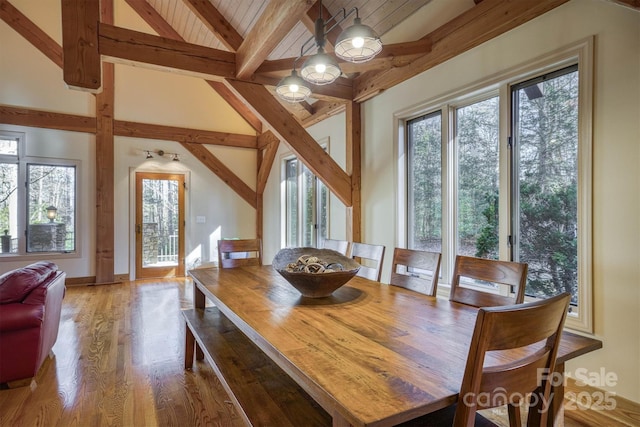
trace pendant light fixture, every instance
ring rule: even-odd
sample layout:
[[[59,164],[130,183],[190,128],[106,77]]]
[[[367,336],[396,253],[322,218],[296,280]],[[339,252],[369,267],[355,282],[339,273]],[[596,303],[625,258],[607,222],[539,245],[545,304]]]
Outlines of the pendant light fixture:
[[[304,100],[311,94],[311,90],[303,79],[299,76],[294,68],[289,76],[286,77],[281,80],[276,88],[276,91],[279,97],[289,102],[299,102]]]
[[[356,11],[356,17],[352,26],[344,30],[340,35],[337,40],[335,48],[335,54],[340,58],[353,63],[359,63],[368,61],[381,52],[382,46],[380,39],[376,34],[371,27],[361,24],[361,20],[357,15],[357,8]]]
[[[358,10],[355,6],[348,12],[343,8],[324,22],[322,16],[322,0],[319,4],[320,14],[315,23],[315,34],[302,45],[300,54],[294,61],[294,65],[291,75],[282,79],[276,88],[276,92],[281,98],[290,102],[299,102],[307,98],[311,93],[311,89],[304,81],[317,85],[324,85],[332,83],[342,74],[336,58],[324,52],[326,35],[355,12],[354,24],[343,31],[338,38],[335,47],[335,54],[341,59],[355,63],[365,62],[375,57],[382,49],[382,44],[379,38],[372,28],[362,24],[358,14]],[[316,53],[305,61],[300,71],[300,77],[296,72],[295,63],[315,46],[317,49]],[[314,40],[315,44],[309,44]]]

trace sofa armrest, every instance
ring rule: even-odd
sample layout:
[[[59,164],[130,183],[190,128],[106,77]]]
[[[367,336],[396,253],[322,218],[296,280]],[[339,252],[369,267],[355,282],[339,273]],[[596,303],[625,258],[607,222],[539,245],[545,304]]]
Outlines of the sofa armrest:
[[[10,304],[4,304],[0,306],[0,333],[40,327],[44,316],[44,305],[30,305],[26,306],[20,303],[12,303]]]
[[[66,273],[61,271],[58,271],[46,280],[47,281],[30,292],[22,302],[23,304],[34,305],[42,305],[46,304],[47,298],[50,298],[49,294],[53,293],[58,295],[60,302],[64,296],[66,289],[64,284]]]

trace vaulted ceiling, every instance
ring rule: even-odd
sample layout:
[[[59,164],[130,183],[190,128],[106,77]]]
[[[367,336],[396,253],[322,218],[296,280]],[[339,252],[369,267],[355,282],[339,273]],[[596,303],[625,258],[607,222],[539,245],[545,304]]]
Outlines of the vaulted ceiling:
[[[61,0],[63,39],[62,47],[6,0],[0,0],[0,18],[62,69],[64,80],[69,87],[96,92],[96,117],[79,116],[0,105],[0,122],[5,123],[94,133],[96,137],[96,183],[97,215],[96,282],[105,283],[113,280],[113,152],[114,135],[177,141],[257,210],[256,235],[262,236],[262,195],[279,142],[284,142],[298,157],[347,207],[347,238],[360,242],[361,217],[360,192],[361,103],[394,86],[539,16],[570,0],[327,0],[323,2],[311,0],[124,0],[157,34],[145,33],[114,25],[113,1]],[[234,135],[218,132],[114,120],[114,63],[133,64],[201,77],[255,129],[256,135]],[[319,15],[328,16],[356,6],[364,23],[374,28],[382,38],[384,49],[375,59],[362,64],[341,63],[342,77],[332,84],[313,87],[313,97],[307,102],[292,104],[280,101],[273,90],[280,78],[290,72],[301,46],[312,34],[313,22]],[[303,128],[344,110],[346,118],[346,169],[341,168]],[[222,163],[204,144],[230,145],[258,150],[257,189],[253,190]],[[639,10],[640,0],[606,0]],[[327,34],[329,52],[340,30]]]

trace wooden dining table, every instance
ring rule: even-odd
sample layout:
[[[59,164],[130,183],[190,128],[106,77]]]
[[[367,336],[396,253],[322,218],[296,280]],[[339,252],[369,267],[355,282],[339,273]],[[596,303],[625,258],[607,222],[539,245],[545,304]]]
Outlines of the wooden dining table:
[[[477,308],[422,294],[358,277],[353,278],[329,297],[316,299],[305,298],[270,266],[227,269],[214,268],[191,270],[190,274],[194,281],[194,305],[197,310],[204,310],[208,300],[324,409],[333,419],[333,426],[392,426],[451,405],[457,401],[477,312]],[[602,347],[602,342],[564,331],[558,355],[557,370],[563,373],[565,361]],[[555,399],[554,408],[561,408],[561,399]]]

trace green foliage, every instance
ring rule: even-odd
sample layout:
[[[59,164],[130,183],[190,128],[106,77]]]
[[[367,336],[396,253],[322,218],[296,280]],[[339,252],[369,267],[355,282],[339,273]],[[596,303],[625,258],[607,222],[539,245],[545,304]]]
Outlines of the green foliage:
[[[499,198],[497,192],[496,192],[485,195],[486,203],[486,207],[483,211],[483,214],[486,219],[487,223],[481,230],[476,242],[476,252],[474,256],[491,259],[499,259],[499,239],[498,235],[499,219],[498,213],[499,211],[498,202]]]

